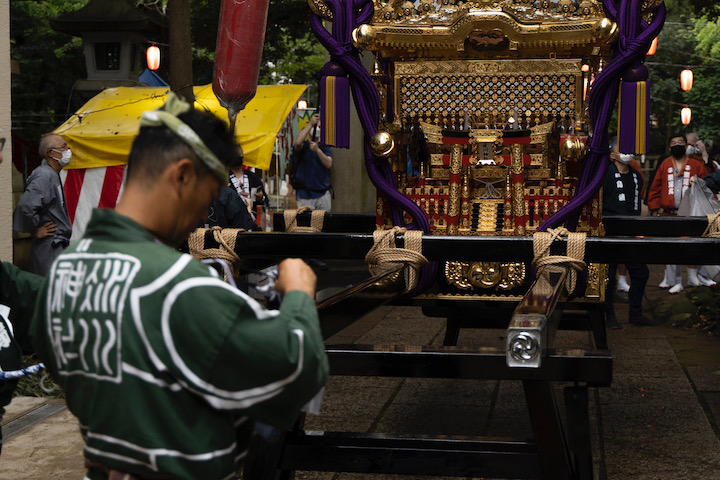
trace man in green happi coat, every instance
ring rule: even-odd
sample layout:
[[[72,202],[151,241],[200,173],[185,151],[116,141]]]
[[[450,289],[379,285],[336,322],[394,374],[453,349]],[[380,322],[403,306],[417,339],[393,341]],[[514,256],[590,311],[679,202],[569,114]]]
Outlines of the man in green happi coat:
[[[267,310],[242,292],[221,281],[212,269],[175,249],[207,215],[208,206],[227,179],[227,165],[236,155],[229,130],[217,119],[195,111],[171,94],[163,109],[145,113],[127,163],[127,184],[115,210],[94,210],[84,237],[65,251],[54,264],[42,289],[31,329],[37,353],[66,392],[68,407],[78,418],[86,445],[84,451],[89,479],[127,478],[232,479],[241,466],[255,421],[283,429],[292,426],[302,406],[318,393],[327,380],[328,366],[314,301],[316,276],[300,259],[281,261],[275,288],[284,297],[279,310]]]
[[[18,370],[22,367],[22,358],[23,352],[27,354],[32,352],[29,335],[29,330],[38,292],[43,282],[43,277],[20,269],[8,262],[0,262],[0,372],[6,372]],[[10,403],[19,380],[15,378],[0,378],[0,422],[5,412],[5,407]],[[2,448],[2,433],[0,429],[0,451]]]

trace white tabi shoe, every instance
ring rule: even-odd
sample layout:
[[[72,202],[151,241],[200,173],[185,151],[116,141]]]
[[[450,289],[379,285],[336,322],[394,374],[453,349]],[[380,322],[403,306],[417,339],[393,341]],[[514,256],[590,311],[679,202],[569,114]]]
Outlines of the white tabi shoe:
[[[617,288],[618,291],[624,292],[628,293],[630,289],[630,285],[627,283],[626,276],[622,275],[618,275]]]
[[[698,278],[697,269],[695,268],[689,268],[687,269],[688,277],[688,285],[691,286],[700,286],[701,284]]]
[[[659,288],[669,288],[675,285],[675,274],[676,270],[670,265],[666,265],[664,269],[663,281],[659,284]]]
[[[669,289],[669,293],[672,294],[676,294],[684,290],[682,283],[678,283]]]
[[[714,281],[703,276],[699,274],[698,273],[697,278],[700,284],[704,286],[714,286],[718,284]]]

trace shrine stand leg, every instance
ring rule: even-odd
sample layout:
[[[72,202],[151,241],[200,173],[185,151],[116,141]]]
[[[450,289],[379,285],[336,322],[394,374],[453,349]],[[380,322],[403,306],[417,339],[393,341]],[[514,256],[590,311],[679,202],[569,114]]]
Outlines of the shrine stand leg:
[[[593,466],[591,442],[590,443],[591,433],[589,415],[589,404],[588,387],[576,385],[572,387],[566,387],[564,391],[568,435],[570,448],[573,453],[576,477],[580,480],[593,479]]]

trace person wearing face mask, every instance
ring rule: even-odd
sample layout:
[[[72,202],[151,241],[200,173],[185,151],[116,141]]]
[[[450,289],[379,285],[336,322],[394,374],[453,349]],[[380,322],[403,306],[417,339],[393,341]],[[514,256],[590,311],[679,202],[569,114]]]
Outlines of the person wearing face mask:
[[[59,172],[71,162],[72,152],[63,138],[58,135],[50,133],[42,136],[39,147],[39,152],[43,159],[41,165],[34,170],[28,178],[25,190],[13,213],[13,230],[21,232],[31,233],[33,237],[31,246],[30,271],[43,276],[48,274],[51,264],[68,245],[72,232],[72,227],[67,208]]]
[[[662,161],[653,180],[648,192],[648,207],[652,216],[663,215],[676,215],[682,198],[690,185],[691,179],[696,175],[700,178],[704,178],[710,171],[706,164],[694,157],[687,155],[687,141],[684,134],[676,134],[670,137],[669,145],[671,156]],[[661,288],[668,288],[671,294],[678,293],[683,290],[681,268],[677,265],[666,265],[665,276],[660,285]],[[688,270],[688,283],[692,286],[706,285],[711,286],[716,284],[714,282],[698,274],[695,266],[689,265]]]
[[[643,183],[643,177],[639,171],[630,164],[634,158],[633,154],[619,153],[616,143],[610,155],[611,164],[608,169],[603,186],[603,215],[641,215],[641,203]],[[630,277],[630,283],[628,291],[629,315],[628,322],[632,325],[645,326],[658,323],[644,316],[642,310],[642,300],[649,275],[649,270],[646,264],[625,264]],[[613,302],[616,284],[615,276],[618,265],[611,263],[608,267],[608,281],[606,290],[604,306],[607,326],[611,328],[622,328],[615,315]]]
[[[715,170],[715,164],[711,161],[710,156],[704,144],[699,138],[698,133],[692,132],[687,134],[687,144],[686,151],[687,155],[692,156],[703,162],[710,171]]]

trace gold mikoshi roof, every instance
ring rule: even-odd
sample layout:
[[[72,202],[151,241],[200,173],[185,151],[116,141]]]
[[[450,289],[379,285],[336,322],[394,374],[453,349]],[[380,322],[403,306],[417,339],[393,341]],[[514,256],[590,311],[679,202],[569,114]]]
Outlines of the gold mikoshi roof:
[[[385,58],[445,58],[467,59],[539,57],[568,58],[589,55],[608,54],[608,46],[616,37],[617,27],[605,17],[601,0],[474,0],[466,2],[455,0],[374,0],[374,15],[369,25],[363,25],[352,34],[355,44],[364,49],[380,52]],[[308,0],[311,8],[315,13],[327,19],[332,18],[332,12],[322,0]],[[656,7],[660,0],[645,0],[643,10],[648,16]]]

